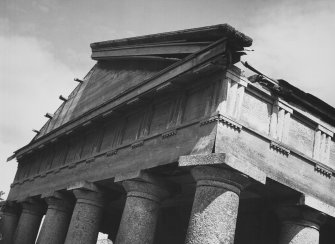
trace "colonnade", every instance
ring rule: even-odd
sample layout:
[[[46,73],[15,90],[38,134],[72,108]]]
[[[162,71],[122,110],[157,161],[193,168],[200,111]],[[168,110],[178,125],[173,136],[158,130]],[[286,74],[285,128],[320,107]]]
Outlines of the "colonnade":
[[[81,243],[90,244],[96,243],[100,225],[103,217],[106,198],[105,192],[93,184],[85,184],[71,189],[77,201],[72,201],[66,194],[58,192],[42,196],[46,204],[30,199],[19,204],[22,209],[20,216],[17,206],[13,203],[7,202],[3,210],[2,225],[1,231],[3,236],[2,243],[27,244],[35,243],[36,238],[38,244],[77,244]],[[186,238],[186,244],[199,244],[234,243],[234,238],[240,198],[240,194],[250,182],[247,176],[232,170],[210,166],[196,166],[191,171],[192,175],[196,182],[196,190]],[[139,177],[122,181],[122,185],[127,193],[126,201],[117,235],[114,244],[147,244],[154,243],[154,237],[159,214],[160,204],[163,200],[172,196],[173,192],[170,186],[161,182],[158,178],[146,173],[144,177]],[[308,207],[295,205],[284,205],[276,210],[282,226],[279,239],[279,244],[319,244],[319,230],[321,225],[325,220],[324,214]],[[39,235],[37,236],[41,220],[45,212],[45,217]]]

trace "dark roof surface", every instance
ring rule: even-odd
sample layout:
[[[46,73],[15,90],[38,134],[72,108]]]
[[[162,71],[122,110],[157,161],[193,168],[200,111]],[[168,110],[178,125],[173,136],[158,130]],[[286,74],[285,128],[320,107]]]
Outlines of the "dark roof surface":
[[[111,98],[116,96],[139,82],[152,76],[161,70],[175,62],[174,60],[161,58],[147,59],[143,58],[139,60],[129,59],[131,60],[114,60],[98,62],[86,76],[83,80],[83,82],[78,85],[70,95],[67,101],[64,101],[53,115],[42,128],[37,136],[33,140],[33,141],[45,135],[70,121],[75,119],[105,102]]]

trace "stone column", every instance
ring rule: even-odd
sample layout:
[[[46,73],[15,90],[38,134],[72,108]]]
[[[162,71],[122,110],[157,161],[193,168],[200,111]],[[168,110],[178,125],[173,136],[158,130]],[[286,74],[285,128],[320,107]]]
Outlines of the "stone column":
[[[59,193],[55,193],[50,196],[44,196],[48,207],[44,221],[38,237],[37,244],[42,244],[46,243],[51,244],[63,244],[67,233],[72,213],[73,205],[72,201],[67,197]]]
[[[277,213],[281,222],[281,229],[279,239],[279,244],[319,244],[319,234],[320,226],[324,223],[326,219],[326,215],[318,211],[313,209],[306,206],[291,205],[289,206],[282,206],[277,209]]]
[[[126,180],[121,183],[127,192],[127,197],[121,220],[120,225],[116,239],[116,244],[149,244],[153,243],[160,206],[162,200],[169,195],[167,189],[163,186],[163,182],[145,173],[140,173],[140,176],[134,179]]]
[[[0,223],[0,243],[7,244],[12,244],[14,235],[17,225],[19,217],[19,209],[17,204],[13,202],[6,201],[2,207],[1,206]]]
[[[14,244],[33,244],[35,243],[38,232],[42,218],[45,212],[45,208],[44,204],[41,203],[31,199],[22,203],[22,212],[20,217],[19,220],[14,239]]]
[[[196,166],[191,171],[193,178],[197,181],[196,189],[186,240],[186,244],[233,244],[234,240],[240,193],[242,189],[248,185],[249,181],[247,176],[232,170],[210,166]]]
[[[85,184],[75,188],[76,189],[71,188],[68,190],[72,190],[77,200],[75,205],[67,234],[65,240],[65,244],[95,244],[97,240],[100,226],[102,220],[103,214],[103,207],[104,203],[103,196],[102,192],[93,184],[89,184],[85,183]]]

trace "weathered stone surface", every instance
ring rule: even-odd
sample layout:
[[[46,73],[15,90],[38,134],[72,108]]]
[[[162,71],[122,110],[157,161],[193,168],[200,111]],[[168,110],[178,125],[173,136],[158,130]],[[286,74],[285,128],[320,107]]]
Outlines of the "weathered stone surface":
[[[81,243],[90,244],[95,244],[97,240],[98,235],[103,212],[103,197],[101,191],[93,191],[83,188],[78,189],[74,189],[73,192],[77,199],[66,238],[65,240],[65,244],[77,244]]]
[[[281,228],[279,240],[278,244],[319,244],[319,231],[320,227],[325,221],[326,215],[320,212],[310,208],[303,206],[282,206],[277,209],[277,213],[281,221]]]
[[[328,215],[328,216],[335,217],[335,207],[332,206],[314,197],[304,194],[303,193],[299,201],[299,204],[307,206],[314,209],[322,212]]]
[[[141,174],[144,177],[131,180],[125,180],[122,184],[127,192],[127,198],[122,217],[118,233],[116,239],[116,244],[148,244],[153,243],[160,205],[160,201],[169,195],[168,190],[156,184],[154,178],[150,176]]]
[[[67,233],[72,213],[73,205],[72,201],[68,198],[63,195],[59,194],[55,194],[48,197],[44,200],[47,202],[48,206],[47,212],[39,235],[38,237],[37,244],[42,244],[46,243],[51,244],[63,244]]]
[[[234,243],[234,238],[239,202],[239,196],[240,192],[249,182],[248,178],[245,175],[225,169],[208,166],[198,166],[192,169],[192,174],[197,183],[197,187],[194,199],[186,240],[186,244],[209,244]]]
[[[14,244],[34,244],[37,236],[42,217],[43,217],[45,210],[45,206],[42,204],[36,201],[30,200],[28,200],[22,203],[22,212],[20,217],[19,220],[14,239]]]
[[[207,165],[218,166],[229,167],[249,176],[251,178],[265,185],[266,179],[266,174],[255,166],[250,163],[246,161],[242,161],[229,153],[213,153],[211,154],[200,154],[183,156],[179,157],[179,166],[192,166]]]
[[[17,225],[19,218],[19,211],[18,206],[16,203],[7,201],[1,208],[0,215],[0,233],[1,237],[0,239],[0,243],[7,244],[12,244],[14,235]]]

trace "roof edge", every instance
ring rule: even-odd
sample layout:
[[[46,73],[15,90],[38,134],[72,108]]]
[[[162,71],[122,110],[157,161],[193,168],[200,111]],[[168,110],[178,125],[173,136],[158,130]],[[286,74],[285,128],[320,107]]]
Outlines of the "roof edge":
[[[159,42],[168,42],[184,40],[184,41],[198,39],[196,38],[205,37],[212,38],[214,41],[223,37],[224,35],[233,40],[239,45],[243,47],[248,47],[252,45],[253,40],[248,36],[237,30],[233,27],[228,24],[218,24],[220,25],[215,25],[196,28],[187,29],[176,31],[159,33],[120,39],[104,41],[91,43],[90,46],[93,51],[108,47],[111,48],[119,47],[127,45],[142,44],[152,43]]]

